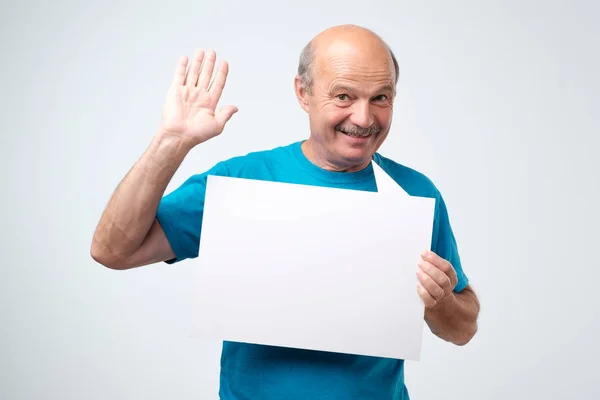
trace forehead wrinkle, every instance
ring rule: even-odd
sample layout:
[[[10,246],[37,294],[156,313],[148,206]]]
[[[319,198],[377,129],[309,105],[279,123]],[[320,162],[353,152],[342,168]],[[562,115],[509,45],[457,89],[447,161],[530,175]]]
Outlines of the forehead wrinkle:
[[[366,83],[345,77],[332,79],[328,86],[329,92],[331,93],[341,91],[345,91],[349,93],[361,93],[368,92],[369,94],[380,93],[394,93],[395,91],[394,86],[391,79],[387,76],[380,80]]]
[[[316,78],[319,80],[330,81],[329,86],[331,87],[337,84],[343,84],[343,82],[351,82],[360,85],[378,86],[385,85],[389,85],[394,86],[394,72],[391,64],[380,60],[380,62],[372,62],[359,60],[352,60],[352,57],[336,56],[327,56],[319,59],[315,66]]]

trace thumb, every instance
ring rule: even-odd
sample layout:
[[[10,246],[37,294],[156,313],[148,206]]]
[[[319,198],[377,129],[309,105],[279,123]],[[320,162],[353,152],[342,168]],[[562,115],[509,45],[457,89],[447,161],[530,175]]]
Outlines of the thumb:
[[[229,106],[225,106],[219,109],[215,114],[215,118],[218,122],[221,127],[224,127],[225,125],[230,119],[238,110],[238,108],[234,106],[230,105]]]

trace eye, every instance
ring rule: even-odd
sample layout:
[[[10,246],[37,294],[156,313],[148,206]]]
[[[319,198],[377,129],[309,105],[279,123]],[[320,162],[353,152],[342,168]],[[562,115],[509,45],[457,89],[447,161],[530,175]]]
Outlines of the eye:
[[[385,95],[379,95],[373,98],[375,99],[373,100],[378,101],[384,101],[388,99],[389,98]]]
[[[348,98],[349,98],[347,94],[340,94],[336,96],[337,99],[343,101],[348,100]]]

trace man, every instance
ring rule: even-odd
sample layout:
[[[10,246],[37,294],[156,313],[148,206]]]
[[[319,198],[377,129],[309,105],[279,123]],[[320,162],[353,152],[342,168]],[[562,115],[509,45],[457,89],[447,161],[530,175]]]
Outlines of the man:
[[[460,345],[468,343],[477,330],[478,301],[463,271],[444,201],[432,182],[423,175],[376,153],[390,131],[398,73],[397,62],[387,45],[373,32],[357,26],[339,26],[320,32],[301,53],[298,75],[295,79],[295,90],[300,106],[307,112],[310,122],[310,136],[307,140],[265,151],[260,151],[220,162],[208,171],[192,176],[173,192],[163,197],[164,191],[179,165],[192,148],[220,134],[237,109],[234,105],[216,109],[228,72],[228,64],[222,61],[211,84],[216,55],[212,52],[197,51],[188,70],[186,57],[180,60],[164,106],[162,123],[147,150],[119,184],[102,216],[94,236],[91,252],[94,259],[109,268],[126,269],[163,261],[171,263],[198,256],[206,181],[209,174],[374,191],[376,187],[371,162],[376,161],[408,194],[436,198],[436,206],[432,249],[423,253],[421,262],[416,267],[416,288],[425,305],[425,319],[432,332],[444,340]],[[222,351],[220,397],[226,399],[408,399],[402,360],[397,360],[238,343],[224,342]]]

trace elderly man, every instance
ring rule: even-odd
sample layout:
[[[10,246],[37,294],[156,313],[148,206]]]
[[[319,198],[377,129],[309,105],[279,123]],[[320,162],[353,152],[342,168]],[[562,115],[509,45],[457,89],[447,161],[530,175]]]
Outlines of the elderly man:
[[[206,172],[192,176],[173,192],[163,197],[165,189],[184,158],[192,148],[222,133],[227,122],[238,109],[232,105],[216,109],[228,72],[228,64],[221,61],[212,80],[216,57],[214,52],[197,51],[189,66],[186,57],[180,59],[164,106],[162,122],[149,147],[118,186],[101,218],[93,239],[91,254],[94,259],[109,268],[126,269],[159,262],[173,263],[198,256],[206,181],[209,174],[372,191],[376,190],[372,161],[376,162],[410,195],[436,198],[436,207],[432,244],[415,267],[416,290],[424,302],[426,323],[434,334],[457,345],[467,344],[476,332],[479,303],[463,271],[444,200],[430,180],[420,173],[384,157],[376,152],[390,131],[398,71],[398,66],[391,49],[374,33],[358,26],[339,26],[320,32],[302,52],[294,87],[299,104],[307,112],[310,122],[310,135],[308,139],[266,151],[259,151],[220,162]],[[223,342],[220,395],[224,399],[409,399],[404,381],[404,362],[399,360],[228,342]]]

